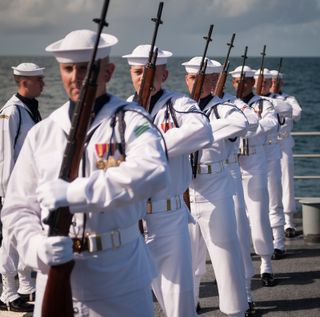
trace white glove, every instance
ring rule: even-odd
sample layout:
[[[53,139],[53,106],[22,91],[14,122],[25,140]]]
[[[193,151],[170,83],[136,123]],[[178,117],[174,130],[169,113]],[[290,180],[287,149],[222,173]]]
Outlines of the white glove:
[[[62,236],[51,236],[49,237],[45,237],[43,241],[39,246],[37,252],[38,256],[44,264],[46,264],[50,266],[62,264],[71,261],[73,257],[72,241],[70,237]]]
[[[68,205],[67,196],[67,190],[69,183],[59,178],[51,181],[49,181],[39,186],[36,191],[38,200],[42,206],[50,210],[54,210],[60,207],[63,207]]]

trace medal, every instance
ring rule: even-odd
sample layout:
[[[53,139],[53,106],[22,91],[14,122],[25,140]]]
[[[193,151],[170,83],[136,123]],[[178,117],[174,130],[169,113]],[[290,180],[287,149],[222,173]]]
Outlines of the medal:
[[[96,152],[99,158],[96,163],[96,167],[99,169],[104,169],[106,168],[106,164],[104,160],[103,161],[103,157],[106,151],[107,147],[107,145],[105,144],[95,144],[95,146]]]
[[[100,159],[102,160],[98,160],[96,163],[96,167],[99,169],[105,169],[106,168],[106,164],[104,160]]]
[[[115,167],[119,166],[118,165],[117,160],[113,157],[115,156],[110,155],[107,160],[106,163],[106,168]]]

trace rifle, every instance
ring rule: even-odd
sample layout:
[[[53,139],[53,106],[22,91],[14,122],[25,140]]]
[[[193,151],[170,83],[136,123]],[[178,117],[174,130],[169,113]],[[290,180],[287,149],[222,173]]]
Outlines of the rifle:
[[[280,91],[280,80],[281,82],[280,73],[282,65],[283,58],[280,58],[278,69],[277,77],[276,80],[274,89],[274,93],[279,93]]]
[[[109,0],[105,0],[102,10],[100,18],[92,20],[98,24],[97,36],[92,54],[90,63],[88,65],[86,76],[82,85],[79,100],[75,106],[67,142],[64,152],[63,159],[60,169],[59,178],[69,182],[77,178],[78,174],[79,165],[83,155],[84,147],[86,136],[92,116],[92,111],[96,97],[97,81],[100,61],[95,61],[98,47],[103,27],[109,24],[105,21],[109,4]],[[70,279],[71,274],[74,264],[73,260],[64,264],[50,267],[46,286],[42,304],[42,317],[73,317],[72,295]],[[56,235],[68,236],[73,215],[70,212],[68,207],[61,207],[51,212],[46,222],[49,226],[49,236],[58,236]]]
[[[236,97],[241,99],[243,94],[244,85],[244,81],[245,75],[244,70],[245,62],[247,58],[247,54],[248,46],[245,46],[245,48],[244,55],[241,56],[243,59],[241,71],[240,76],[240,81],[238,83],[236,95]]]
[[[204,80],[205,76],[205,72],[207,64],[207,61],[206,56],[209,43],[212,41],[211,36],[212,35],[213,25],[210,25],[209,32],[208,30],[208,35],[203,37],[206,41],[206,43],[199,70],[194,83],[191,94],[191,98],[197,101],[197,103],[200,99]]]
[[[261,53],[262,57],[259,73],[256,86],[256,93],[257,95],[261,95],[262,87],[264,76],[263,77],[264,67],[264,58],[266,54],[265,53],[266,49],[266,45],[264,45],[263,50]]]
[[[149,112],[150,104],[150,100],[151,92],[154,88],[153,86],[156,69],[156,62],[158,53],[158,49],[154,49],[159,26],[159,25],[163,23],[161,19],[162,12],[163,6],[163,2],[160,2],[158,8],[157,17],[150,19],[155,23],[155,27],[149,54],[148,61],[144,68],[143,76],[141,84],[138,95],[137,103],[144,107],[147,112]]]
[[[208,33],[208,35],[203,37],[206,41],[206,43],[199,70],[194,83],[191,94],[191,98],[199,102],[201,96],[202,88],[204,81],[205,77],[205,73],[207,65],[207,61],[206,56],[209,43],[213,40],[211,38],[213,27],[211,24]],[[198,151],[194,152],[196,153],[191,153],[190,157],[191,159],[191,164],[193,176],[195,178],[197,173],[198,155]],[[191,210],[190,199],[189,189],[187,188],[183,195],[184,200],[189,209],[190,210]]]
[[[229,58],[229,57],[232,47],[234,47],[233,42],[234,44],[235,33],[233,33],[230,43],[227,43],[228,47],[229,46],[226,58],[224,63],[222,72],[219,75],[219,77],[216,86],[215,85],[214,95],[219,97],[220,98],[222,97],[225,84],[227,76],[230,63]]]

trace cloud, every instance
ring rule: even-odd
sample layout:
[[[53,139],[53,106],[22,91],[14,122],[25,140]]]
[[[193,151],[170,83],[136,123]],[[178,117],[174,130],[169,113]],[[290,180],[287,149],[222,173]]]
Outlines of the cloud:
[[[203,43],[202,37],[207,34],[210,24],[214,24],[214,44],[221,47],[219,53],[223,53],[225,49],[225,43],[229,40],[232,33],[237,33],[236,41],[243,43],[247,42],[258,49],[261,45],[261,41],[281,44],[286,40],[288,46],[300,50],[302,44],[311,47],[311,41],[314,48],[320,44],[314,44],[320,31],[320,26],[318,22],[320,13],[320,0],[310,0],[306,1],[296,0],[164,0],[164,5],[162,18],[164,22],[159,28],[158,43],[176,52],[180,55],[187,55],[198,52]],[[0,32],[2,43],[0,53],[13,49],[24,35],[28,37],[30,45],[34,45],[34,50],[60,38],[70,31],[80,28],[96,29],[91,19],[99,16],[104,0],[0,0]],[[105,31],[116,35],[119,39],[119,43],[115,48],[115,52],[122,54],[128,53],[134,46],[151,41],[154,25],[150,19],[156,16],[159,0],[110,0],[107,18],[109,26]],[[31,52],[33,47],[25,48]]]
[[[79,0],[56,0],[52,1],[46,0],[1,0],[0,5],[0,33],[5,34],[19,34],[28,32],[39,33],[53,32],[63,26],[68,24],[69,20],[73,24],[77,19],[87,21],[87,14],[95,9],[94,4],[97,4],[97,1]]]

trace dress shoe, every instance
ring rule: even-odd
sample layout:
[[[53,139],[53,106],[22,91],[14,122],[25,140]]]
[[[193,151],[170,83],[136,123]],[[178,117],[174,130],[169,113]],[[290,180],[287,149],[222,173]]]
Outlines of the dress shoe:
[[[294,238],[296,235],[296,230],[293,228],[287,228],[285,231],[285,237],[288,238]]]
[[[262,273],[261,276],[261,281],[263,286],[266,287],[272,287],[276,285],[276,280],[274,278],[272,273]]]
[[[272,259],[275,260],[279,260],[283,258],[285,254],[285,250],[277,249],[278,248],[274,249],[274,253],[272,255]]]
[[[24,301],[19,297],[13,301],[8,303],[5,310],[16,312],[33,312],[34,308],[34,305],[32,304],[27,303]]]
[[[6,311],[7,309],[7,305],[3,302],[0,300],[0,310],[2,311]]]
[[[28,294],[24,294],[18,293],[18,294],[23,301],[28,302],[34,302],[35,300],[35,295],[36,293],[35,292]]]
[[[196,308],[196,312],[199,313],[200,313],[201,309],[200,303],[198,301]]]
[[[248,307],[248,309],[245,313],[245,317],[251,317],[255,316],[256,310],[255,311],[255,306],[253,302],[248,302],[249,309]]]

